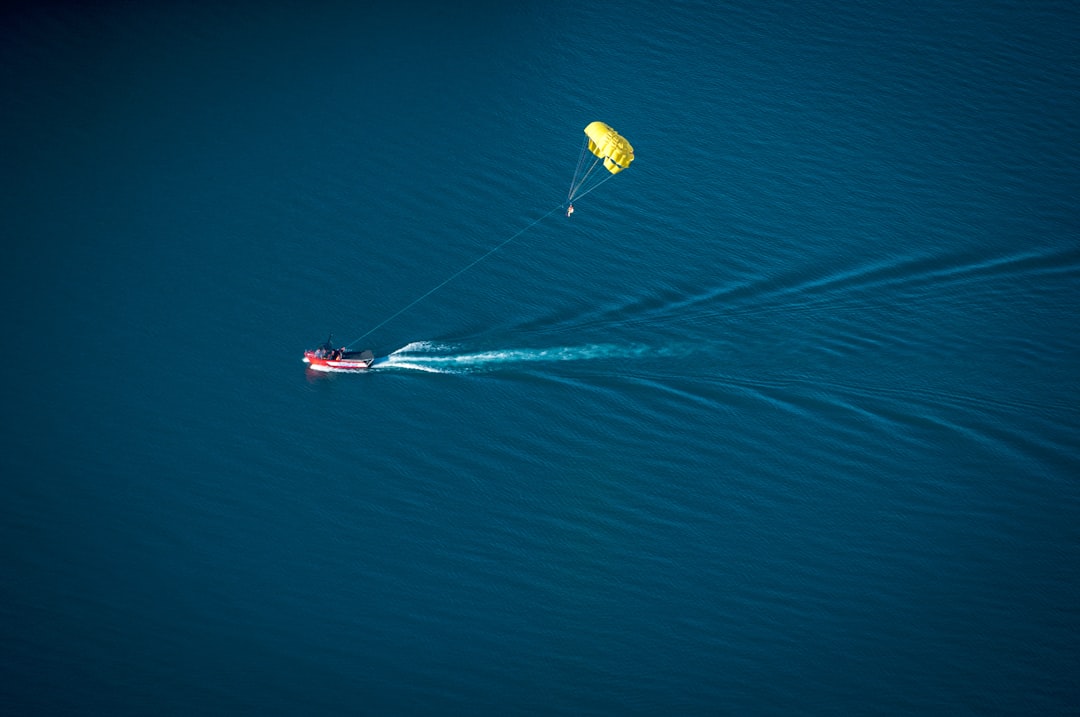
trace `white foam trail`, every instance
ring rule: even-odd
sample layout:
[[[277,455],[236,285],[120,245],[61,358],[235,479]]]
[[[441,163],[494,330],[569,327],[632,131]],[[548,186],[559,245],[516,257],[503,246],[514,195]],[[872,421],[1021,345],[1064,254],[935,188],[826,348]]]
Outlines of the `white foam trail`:
[[[408,344],[394,351],[390,355],[415,352],[428,352],[454,350],[452,346],[437,343],[428,341],[416,341]]]
[[[579,346],[521,349],[517,348],[465,353],[452,353],[455,347],[423,341],[411,343],[391,353],[386,357],[377,361],[373,367],[424,371],[442,373],[459,373],[493,368],[499,366],[529,363],[544,363],[606,359],[640,359],[648,356],[666,353],[641,345],[591,344]]]
[[[407,360],[389,360],[389,356],[386,360],[380,361],[376,361],[372,366],[373,369],[388,369],[411,370],[432,373],[446,373],[446,371],[441,370],[437,367],[411,362]]]

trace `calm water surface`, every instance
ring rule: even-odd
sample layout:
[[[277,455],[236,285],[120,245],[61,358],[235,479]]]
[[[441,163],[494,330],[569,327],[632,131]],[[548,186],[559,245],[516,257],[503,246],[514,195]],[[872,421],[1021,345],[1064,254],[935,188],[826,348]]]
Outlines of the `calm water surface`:
[[[465,8],[280,3],[219,8],[56,4],[7,13],[0,24],[6,259],[3,264],[9,422],[3,444],[2,701],[13,714],[793,714],[1071,714],[1077,709],[1080,428],[1077,316],[1080,300],[1079,12],[1068,2],[848,3],[815,10],[802,3],[631,3],[474,3]],[[607,121],[635,145],[635,164],[580,201],[571,220],[562,211],[588,121]],[[307,373],[299,356],[329,333],[380,355],[378,369],[360,376]]]

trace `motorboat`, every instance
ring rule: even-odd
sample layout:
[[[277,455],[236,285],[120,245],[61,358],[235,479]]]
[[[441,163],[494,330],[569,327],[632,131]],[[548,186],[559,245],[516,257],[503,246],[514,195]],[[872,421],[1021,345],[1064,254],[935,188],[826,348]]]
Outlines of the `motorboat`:
[[[375,360],[374,353],[370,350],[352,351],[342,347],[334,348],[329,337],[326,342],[317,348],[305,351],[302,361],[309,364],[310,369],[320,371],[361,371],[370,369]]]

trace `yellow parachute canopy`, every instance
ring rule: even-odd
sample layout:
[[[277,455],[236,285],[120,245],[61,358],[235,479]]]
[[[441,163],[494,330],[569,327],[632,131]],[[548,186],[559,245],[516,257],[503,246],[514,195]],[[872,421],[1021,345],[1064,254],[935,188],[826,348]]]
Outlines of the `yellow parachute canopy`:
[[[629,166],[634,158],[634,150],[628,141],[607,124],[599,121],[594,121],[583,130],[589,139],[588,149],[596,156],[604,160],[604,167],[612,174],[616,174]]]

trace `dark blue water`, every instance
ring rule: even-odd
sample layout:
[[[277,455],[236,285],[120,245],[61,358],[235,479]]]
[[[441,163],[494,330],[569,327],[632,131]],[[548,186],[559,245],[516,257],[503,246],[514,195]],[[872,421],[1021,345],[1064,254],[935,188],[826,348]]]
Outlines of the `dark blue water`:
[[[7,429],[3,433],[0,703],[9,714],[1075,714],[1080,694],[1080,338],[1076,330],[1080,296],[1080,12],[1069,2],[629,3],[476,3],[464,8],[343,3],[49,5],[4,12],[0,30]],[[561,213],[588,122],[612,124],[637,150],[633,166]],[[299,360],[328,333],[382,356],[378,370],[362,375],[314,375]]]

